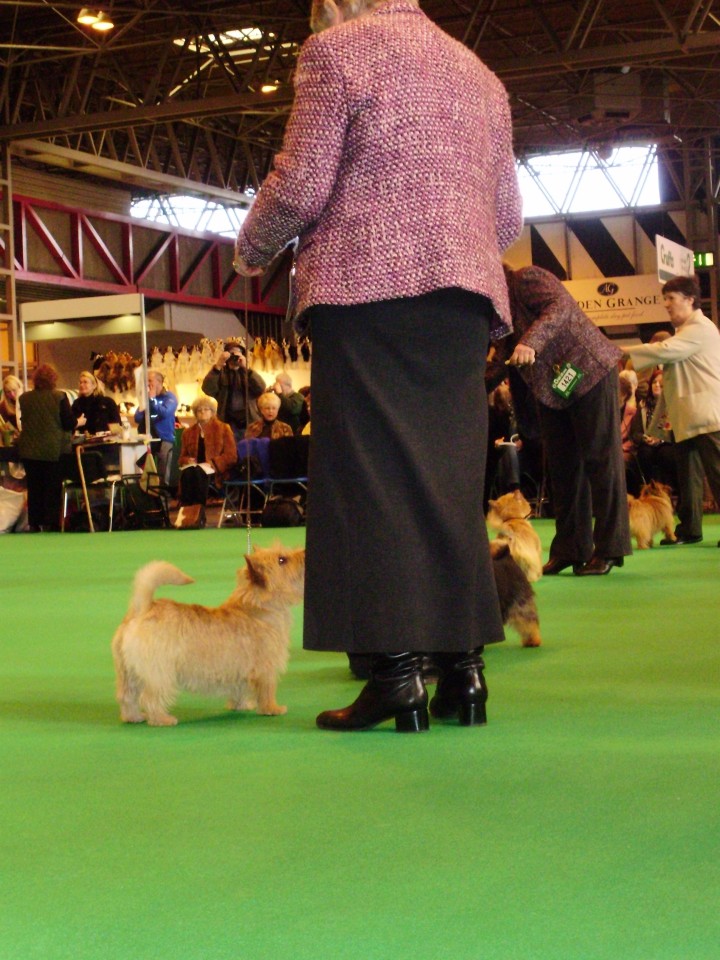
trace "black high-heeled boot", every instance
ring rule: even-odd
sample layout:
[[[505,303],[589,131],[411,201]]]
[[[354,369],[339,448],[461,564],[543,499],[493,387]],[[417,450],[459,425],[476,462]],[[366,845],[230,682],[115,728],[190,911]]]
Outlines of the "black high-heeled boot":
[[[457,716],[461,726],[482,725],[486,723],[486,704],[488,693],[483,673],[484,663],[482,656],[483,646],[474,650],[462,653],[440,653],[434,655],[440,671],[436,692],[430,703],[430,713],[435,718],[442,719]]]
[[[427,695],[422,676],[422,655],[407,652],[398,654],[377,654],[372,657],[370,678],[352,705],[342,709],[325,711],[316,718],[317,726],[323,729],[343,731],[356,731],[369,729],[385,721],[394,719],[397,732],[419,732],[429,729],[427,705]]]

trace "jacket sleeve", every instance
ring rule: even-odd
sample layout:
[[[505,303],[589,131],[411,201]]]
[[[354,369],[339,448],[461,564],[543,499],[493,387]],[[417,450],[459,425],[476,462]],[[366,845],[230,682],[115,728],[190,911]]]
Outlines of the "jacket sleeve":
[[[655,407],[651,421],[647,428],[647,434],[661,440],[667,441],[674,438],[668,437],[668,432],[664,425],[667,420],[667,407],[664,394],[663,393]],[[672,428],[672,423],[669,427]]]
[[[111,397],[103,397],[103,404],[105,411],[108,424],[119,424],[121,421],[119,409],[117,404]]]
[[[151,411],[151,414],[155,415],[158,423],[166,423],[170,421],[174,422],[175,414],[178,404],[176,397],[171,393],[167,391],[157,397],[151,398],[149,402]]]
[[[502,253],[520,236],[523,224],[522,201],[513,151],[512,136],[512,120],[506,92],[503,90],[497,101],[498,105],[497,115],[493,128],[495,132],[494,144],[496,155],[496,168],[499,172],[496,188],[496,232],[498,249]]]
[[[202,392],[206,395],[217,399],[219,393],[221,372],[220,370],[213,366],[205,377],[202,383]]]
[[[254,371],[250,370],[248,372],[249,378],[248,382],[249,388],[249,393],[251,397],[256,398],[265,392],[266,386],[264,381],[261,376]]]
[[[545,272],[530,267],[517,272],[515,276],[517,297],[535,318],[533,322],[519,337],[520,342],[533,348],[538,355],[543,349],[559,335],[570,317],[570,310],[574,307],[574,303],[558,280]]]
[[[645,344],[623,348],[625,352],[631,357],[635,369],[644,369],[660,364],[673,363],[687,359],[697,353],[703,348],[704,342],[703,330],[696,328],[685,331],[682,327],[672,337],[655,344]]]
[[[333,189],[341,159],[348,119],[345,91],[337,56],[319,34],[306,41],[297,63],[295,79],[295,100],[286,131],[282,151],[275,157],[274,168],[265,181],[239,233],[236,244],[237,253],[251,266],[265,266],[289,243],[318,221]]]
[[[220,436],[221,452],[211,460],[217,473],[222,476],[227,473],[232,466],[236,463],[238,458],[237,447],[233,433],[229,425],[216,421],[222,428]]]
[[[76,418],[73,412],[69,400],[66,394],[63,394],[60,400],[59,413],[61,425],[64,431],[71,431],[75,428]]]

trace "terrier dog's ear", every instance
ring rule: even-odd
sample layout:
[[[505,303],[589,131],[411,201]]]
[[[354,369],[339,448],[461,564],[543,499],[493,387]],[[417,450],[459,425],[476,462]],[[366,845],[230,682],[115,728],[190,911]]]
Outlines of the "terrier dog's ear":
[[[513,496],[515,500],[520,500],[524,499],[523,495],[520,489],[516,488],[513,492]]]
[[[245,557],[249,580],[256,586],[263,588],[267,588],[267,581],[262,563],[257,558],[247,554]]]

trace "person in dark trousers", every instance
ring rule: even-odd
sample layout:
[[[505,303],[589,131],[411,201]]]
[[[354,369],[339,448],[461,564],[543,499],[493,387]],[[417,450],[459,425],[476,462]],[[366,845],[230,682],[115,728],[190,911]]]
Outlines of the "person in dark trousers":
[[[720,506],[720,334],[714,323],[703,314],[699,285],[694,277],[676,277],[666,282],[662,289],[664,304],[675,332],[673,336],[659,343],[652,343],[624,348],[636,368],[641,370],[661,363],[663,372],[662,413],[674,435],[680,496],[678,507],[679,523],[675,530],[676,539],[665,538],[661,542],[665,547],[700,542],[702,538],[704,481],[706,477],[716,503]]]
[[[32,531],[56,531],[60,529],[62,495],[63,461],[71,452],[71,434],[75,421],[67,395],[64,391],[57,389],[58,373],[50,364],[41,364],[35,371],[33,377],[33,390],[22,394],[19,398],[20,418],[22,427],[19,438],[19,454],[26,472],[28,500],[28,523]]]
[[[557,278],[539,266],[515,270],[505,266],[514,328],[513,334],[499,344],[486,375],[489,390],[511,372],[510,383],[516,408],[523,398],[536,400],[557,528],[543,572],[552,576],[571,566],[575,575],[603,575],[620,566],[631,552],[625,473],[620,432],[618,360],[623,356],[585,314]],[[528,390],[512,389],[519,375]]]
[[[444,33],[420,9],[416,0],[315,0],[310,20],[315,34],[304,45],[296,67],[296,95],[283,146],[239,233],[235,269],[257,276],[290,241],[299,236],[292,310],[297,327],[312,329],[312,441],[310,452],[304,647],[371,655],[371,676],[354,704],[318,715],[320,728],[342,731],[364,730],[391,719],[399,732],[426,730],[429,713],[468,725],[486,722],[482,647],[504,638],[482,506],[487,440],[484,370],[488,341],[511,331],[501,255],[521,232],[521,201],[513,157],[510,115],[505,87],[470,50]],[[435,695],[430,705],[422,673],[423,653],[433,653],[440,673]],[[445,394],[450,383],[455,384],[453,414],[427,399]]]

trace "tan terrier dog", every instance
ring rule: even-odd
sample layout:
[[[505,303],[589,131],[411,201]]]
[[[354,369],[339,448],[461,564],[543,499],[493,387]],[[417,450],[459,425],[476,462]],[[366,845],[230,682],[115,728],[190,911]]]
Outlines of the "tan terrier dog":
[[[490,526],[497,531],[497,539],[507,541],[512,557],[521,568],[530,582],[538,581],[542,575],[542,548],[540,539],[527,518],[533,513],[530,505],[520,490],[516,490],[490,501],[487,521]]]
[[[645,549],[654,546],[653,539],[655,534],[662,531],[669,540],[675,541],[673,508],[670,496],[670,487],[656,481],[643,486],[638,499],[628,494],[627,498],[631,536],[635,537],[638,549]]]
[[[153,726],[175,725],[178,719],[167,712],[180,689],[203,694],[223,694],[229,696],[228,708],[239,711],[256,709],[260,715],[281,715],[288,709],[276,703],[277,680],[287,667],[291,623],[290,606],[303,600],[305,551],[278,548],[258,549],[245,557],[247,567],[238,571],[238,586],[224,603],[214,608],[193,604],[184,604],[168,599],[152,599],[156,588],[165,584],[185,585],[194,581],[168,562],[156,561],[142,567],[136,575],[128,611],[112,641],[121,721],[131,723],[147,722]]]
[[[527,577],[517,562],[512,558],[510,544],[499,538],[491,542],[490,549],[503,622],[513,627],[520,635],[523,647],[537,647],[542,644],[535,595]]]

